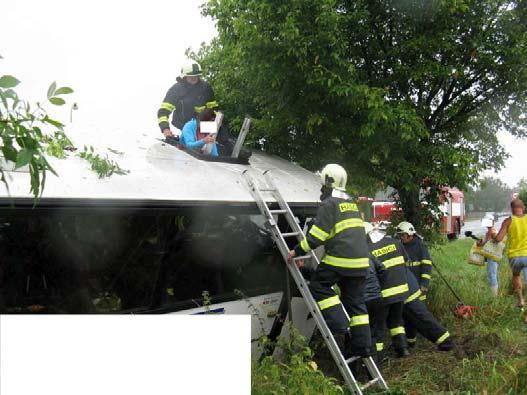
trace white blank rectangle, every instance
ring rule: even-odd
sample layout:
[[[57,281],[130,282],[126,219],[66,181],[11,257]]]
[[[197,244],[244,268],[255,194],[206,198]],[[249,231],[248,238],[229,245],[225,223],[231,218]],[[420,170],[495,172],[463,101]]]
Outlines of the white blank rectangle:
[[[52,395],[156,394],[209,394],[213,393],[250,394],[250,315],[128,315],[76,316],[70,315],[0,316],[0,395],[25,395],[29,394]]]
[[[218,131],[218,126],[216,122],[214,121],[201,121],[200,124],[200,133],[213,134],[217,133]]]

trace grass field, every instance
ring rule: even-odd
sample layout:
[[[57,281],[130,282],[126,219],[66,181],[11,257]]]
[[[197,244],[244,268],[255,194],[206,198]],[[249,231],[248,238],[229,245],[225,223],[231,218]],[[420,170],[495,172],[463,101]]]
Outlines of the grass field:
[[[527,394],[527,325],[522,323],[516,307],[510,282],[510,270],[505,260],[500,265],[500,294],[498,298],[492,297],[487,284],[485,268],[467,265],[466,258],[472,242],[466,239],[448,243],[432,251],[432,257],[438,268],[466,304],[479,307],[473,319],[462,319],[455,317],[452,310],[458,302],[439,277],[437,271],[433,274],[428,303],[431,310],[446,326],[456,341],[456,348],[450,352],[438,352],[433,345],[423,338],[419,338],[417,346],[410,357],[403,359],[390,359],[383,365],[383,373],[393,394]],[[348,393],[339,384],[341,379],[323,347],[313,346],[317,351],[313,357],[311,349],[302,345],[300,340],[293,348],[287,363],[281,364],[269,359],[253,368],[253,394],[337,394]]]

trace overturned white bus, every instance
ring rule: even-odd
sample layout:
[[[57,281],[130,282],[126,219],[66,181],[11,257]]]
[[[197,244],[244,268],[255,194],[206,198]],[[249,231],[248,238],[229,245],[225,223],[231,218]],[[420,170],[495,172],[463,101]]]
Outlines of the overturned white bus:
[[[315,175],[287,161],[254,151],[247,165],[241,164],[203,161],[169,144],[158,142],[148,147],[139,142],[122,154],[110,149],[108,155],[130,172],[126,175],[116,175],[100,180],[87,162],[72,153],[65,159],[49,160],[60,177],[49,174],[43,194],[37,205],[29,192],[29,175],[26,169],[6,171],[10,192],[2,185],[0,201],[0,313],[64,313],[68,314],[109,313],[174,313],[197,314],[201,313],[252,314],[252,341],[265,334],[275,339],[280,333],[288,308],[285,265],[266,228],[255,203],[242,178],[242,173],[248,170],[257,181],[263,171],[269,171],[285,199],[301,221],[315,214],[319,199],[320,183]],[[309,336],[314,326],[300,297],[293,297],[293,323]]]

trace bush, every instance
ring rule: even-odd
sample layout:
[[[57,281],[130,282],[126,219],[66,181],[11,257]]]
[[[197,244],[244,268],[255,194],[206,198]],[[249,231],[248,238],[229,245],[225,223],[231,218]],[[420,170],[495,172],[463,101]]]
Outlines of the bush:
[[[330,377],[326,377],[318,368],[317,364],[313,359],[313,352],[308,346],[305,338],[300,335],[294,328],[291,328],[291,338],[288,340],[281,340],[277,346],[282,352],[283,361],[279,361],[271,356],[266,357],[259,363],[253,363],[252,376],[252,394],[256,395],[273,394],[308,394],[331,395],[336,394],[341,395],[345,393],[343,387],[339,385],[336,379]]]

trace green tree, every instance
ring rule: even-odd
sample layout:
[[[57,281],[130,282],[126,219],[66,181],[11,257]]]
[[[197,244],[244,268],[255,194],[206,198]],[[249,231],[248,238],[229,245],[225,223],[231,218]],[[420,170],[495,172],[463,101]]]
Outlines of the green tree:
[[[518,184],[515,189],[516,190],[514,191],[519,193],[519,197],[523,202],[527,203],[527,179],[523,178],[518,182]]]
[[[443,185],[466,187],[484,170],[501,168],[506,154],[496,138],[496,131],[501,128],[523,138],[527,133],[524,120],[527,86],[527,33],[526,1],[476,0],[208,0],[203,12],[216,21],[219,36],[195,55],[203,64],[227,115],[238,125],[245,112],[254,117],[254,126],[251,136],[253,144],[315,170],[330,162],[342,163],[349,170],[351,180],[359,187],[371,185],[371,180],[395,188],[406,217],[412,221],[418,220],[422,199],[437,204],[437,187]]]
[[[0,131],[2,159],[0,163],[0,179],[8,189],[8,184],[5,174],[6,169],[17,169],[27,165],[29,169],[30,179],[30,190],[36,198],[39,197],[45,185],[47,170],[56,174],[46,158],[46,141],[54,140],[47,133],[63,130],[63,124],[49,117],[43,105],[37,103],[33,105],[21,99],[15,90],[20,81],[11,75],[2,75],[0,79]],[[60,96],[74,92],[70,87],[58,87],[54,82],[49,88],[47,94],[47,101],[54,105],[60,106],[65,104],[64,99]]]
[[[466,210],[467,212],[476,211],[475,196],[476,192],[472,186],[468,186],[464,191],[465,202]]]
[[[507,211],[511,199],[512,189],[500,180],[492,177],[484,177],[482,180],[478,189],[474,193],[474,201],[475,211],[491,211],[496,212]]]

